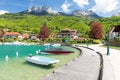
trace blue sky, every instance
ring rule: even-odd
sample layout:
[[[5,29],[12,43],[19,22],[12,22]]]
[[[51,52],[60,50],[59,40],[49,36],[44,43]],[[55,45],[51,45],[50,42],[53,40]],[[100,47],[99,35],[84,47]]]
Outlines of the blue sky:
[[[35,6],[49,6],[53,9],[51,10],[63,12],[70,13],[75,10],[81,9],[84,10],[92,10],[101,16],[108,17],[113,15],[114,13],[119,12],[120,12],[120,0],[0,0],[0,14],[7,13],[14,13],[26,10],[27,9],[30,7]]]

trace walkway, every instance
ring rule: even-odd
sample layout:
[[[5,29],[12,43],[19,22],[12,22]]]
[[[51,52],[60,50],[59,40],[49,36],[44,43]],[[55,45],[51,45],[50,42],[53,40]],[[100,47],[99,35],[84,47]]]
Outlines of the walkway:
[[[107,48],[102,47],[99,45],[90,45],[89,47],[94,49],[95,50],[99,52],[103,55],[104,63],[103,76],[103,80],[120,80],[120,50],[112,49],[110,49],[110,55],[106,55],[107,51]]]
[[[82,56],[80,56],[72,61],[66,65],[65,65],[62,67],[56,70],[55,71],[55,72],[50,74],[40,80],[98,80],[99,71],[100,63],[100,57],[96,52],[82,47],[77,47],[81,49],[83,53]]]

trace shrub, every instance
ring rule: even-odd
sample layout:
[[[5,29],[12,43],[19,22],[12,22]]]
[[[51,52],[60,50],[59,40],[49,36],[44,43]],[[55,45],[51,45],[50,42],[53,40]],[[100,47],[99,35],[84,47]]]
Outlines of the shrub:
[[[14,42],[15,40],[14,39],[6,38],[2,41],[7,42]]]
[[[70,44],[78,44],[78,43],[75,39],[74,41],[70,41]]]
[[[116,41],[120,41],[120,38],[118,37],[114,37],[115,42]]]
[[[95,38],[92,42],[94,43],[92,44],[100,44],[102,42],[100,40],[96,39]]]

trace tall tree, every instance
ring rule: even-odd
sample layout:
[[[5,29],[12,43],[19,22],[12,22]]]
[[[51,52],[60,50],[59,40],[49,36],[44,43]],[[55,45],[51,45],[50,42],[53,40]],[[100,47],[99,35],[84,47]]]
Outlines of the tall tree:
[[[4,33],[3,29],[0,29],[0,41],[2,41],[2,37],[4,34]]]
[[[94,39],[101,39],[103,37],[102,28],[101,24],[97,22],[93,22],[89,25],[91,26],[90,29],[89,36]]]
[[[38,36],[39,39],[46,40],[44,39],[49,38],[49,31],[46,23],[44,23],[40,28],[40,32]]]

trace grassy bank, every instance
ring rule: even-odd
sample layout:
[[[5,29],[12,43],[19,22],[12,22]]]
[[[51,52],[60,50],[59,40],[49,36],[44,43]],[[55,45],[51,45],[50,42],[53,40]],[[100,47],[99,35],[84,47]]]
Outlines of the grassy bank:
[[[120,46],[110,46],[110,48],[120,50]],[[107,48],[107,46],[102,46],[105,47]]]

